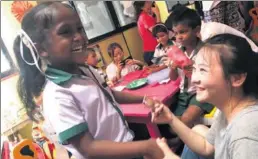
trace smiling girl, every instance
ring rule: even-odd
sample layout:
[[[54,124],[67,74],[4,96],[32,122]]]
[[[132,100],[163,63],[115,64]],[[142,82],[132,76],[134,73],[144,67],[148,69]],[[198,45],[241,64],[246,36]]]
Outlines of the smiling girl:
[[[18,85],[18,93],[29,116],[35,120],[35,109],[36,105],[34,99],[43,93],[43,107],[44,117],[52,126],[58,137],[60,143],[78,159],[93,158],[135,158],[145,156],[152,158],[162,158],[163,155],[154,140],[132,142],[134,135],[130,130],[120,109],[118,103],[142,103],[143,97],[112,91],[105,84],[100,76],[88,66],[79,66],[84,64],[85,53],[88,41],[84,30],[78,15],[71,6],[58,2],[43,2],[30,10],[24,17],[21,24],[22,31],[16,39],[14,43],[14,50],[20,71]]]

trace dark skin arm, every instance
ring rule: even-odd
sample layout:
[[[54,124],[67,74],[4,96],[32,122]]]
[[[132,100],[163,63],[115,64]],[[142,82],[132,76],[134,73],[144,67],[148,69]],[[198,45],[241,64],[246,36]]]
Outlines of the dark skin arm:
[[[190,128],[192,128],[194,124],[194,123],[204,112],[201,108],[195,105],[189,105],[189,106],[180,118],[182,122],[188,126]]]
[[[160,71],[168,67],[165,65],[160,65],[162,66],[157,66],[150,69],[151,74],[152,73]]]
[[[158,158],[162,158],[163,154],[159,148],[158,148],[156,143],[155,140],[149,140],[134,142],[116,142],[105,140],[95,140],[92,135],[88,132],[75,136],[68,141],[71,144],[85,157],[87,157],[92,159],[103,158],[118,159],[122,159],[129,158],[127,159],[143,156]]]
[[[178,73],[176,68],[171,68],[170,71],[169,75],[170,79],[174,81],[178,79]]]
[[[129,94],[131,93],[117,91],[113,90],[112,91],[112,92],[114,96],[116,101],[120,104],[124,104],[137,103],[142,103],[144,96],[140,96]]]

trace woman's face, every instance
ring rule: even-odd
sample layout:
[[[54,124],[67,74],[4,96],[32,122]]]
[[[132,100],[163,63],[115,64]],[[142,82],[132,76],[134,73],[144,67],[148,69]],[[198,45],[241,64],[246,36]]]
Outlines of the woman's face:
[[[119,48],[117,46],[114,50],[114,57],[113,58],[114,62],[118,64],[119,63],[123,60],[124,56],[124,52]]]
[[[196,57],[192,76],[192,81],[195,85],[197,88],[197,93],[196,97],[198,101],[210,103],[216,105],[222,105],[219,103],[225,103],[231,96],[231,87],[228,81],[228,80],[225,79],[223,70],[219,58],[219,53],[215,52],[218,51],[210,48],[204,47],[199,52]]]

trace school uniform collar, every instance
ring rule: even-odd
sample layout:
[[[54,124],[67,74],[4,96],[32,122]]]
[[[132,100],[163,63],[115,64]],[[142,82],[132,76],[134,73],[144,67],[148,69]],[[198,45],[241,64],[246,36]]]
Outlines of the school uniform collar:
[[[47,68],[45,72],[47,79],[55,83],[56,84],[60,85],[70,80],[73,76],[72,74],[58,69],[52,68],[51,66],[47,66]],[[49,76],[51,77],[48,77]]]
[[[51,81],[58,85],[61,85],[68,81],[72,79],[72,77],[77,76],[81,76],[77,74],[73,74],[57,69],[56,69],[48,65],[46,70],[45,73],[47,75],[46,78]],[[89,68],[89,66],[87,65],[82,65],[84,66],[78,66],[80,70],[81,68],[79,67],[84,67]],[[48,77],[49,76],[51,77]]]
[[[168,46],[174,45],[174,44],[172,40],[168,40]],[[163,46],[160,42],[157,46],[158,49],[162,49],[163,47]]]

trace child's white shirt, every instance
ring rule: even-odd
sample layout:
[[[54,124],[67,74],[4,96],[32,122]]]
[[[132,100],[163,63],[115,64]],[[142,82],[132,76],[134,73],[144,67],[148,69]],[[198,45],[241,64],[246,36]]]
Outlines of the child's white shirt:
[[[108,80],[111,80],[117,76],[118,68],[115,64],[116,63],[112,62],[107,66],[106,71],[106,73],[108,77]],[[123,69],[122,67],[121,73],[121,77],[125,76],[126,75],[131,72],[133,72],[139,69],[140,67],[138,65],[134,64],[135,65],[125,65]]]
[[[116,101],[115,103],[118,107],[113,106],[112,104],[105,95],[96,82],[97,82],[105,89],[106,89],[113,99],[114,101],[114,97],[110,89],[103,84],[105,83],[95,70],[91,69],[94,75],[93,75],[86,69],[82,71],[88,76],[73,76],[62,84],[58,84],[52,81],[48,80],[44,89],[43,98],[43,107],[44,117],[49,121],[57,135],[61,143],[65,144],[64,147],[68,150],[78,159],[86,159],[74,146],[67,142],[71,138],[83,132],[90,132],[95,140],[108,140],[116,142],[127,142],[133,140],[133,135],[124,122],[125,120],[119,109],[119,105]],[[66,78],[65,75],[59,77],[62,78]]]

